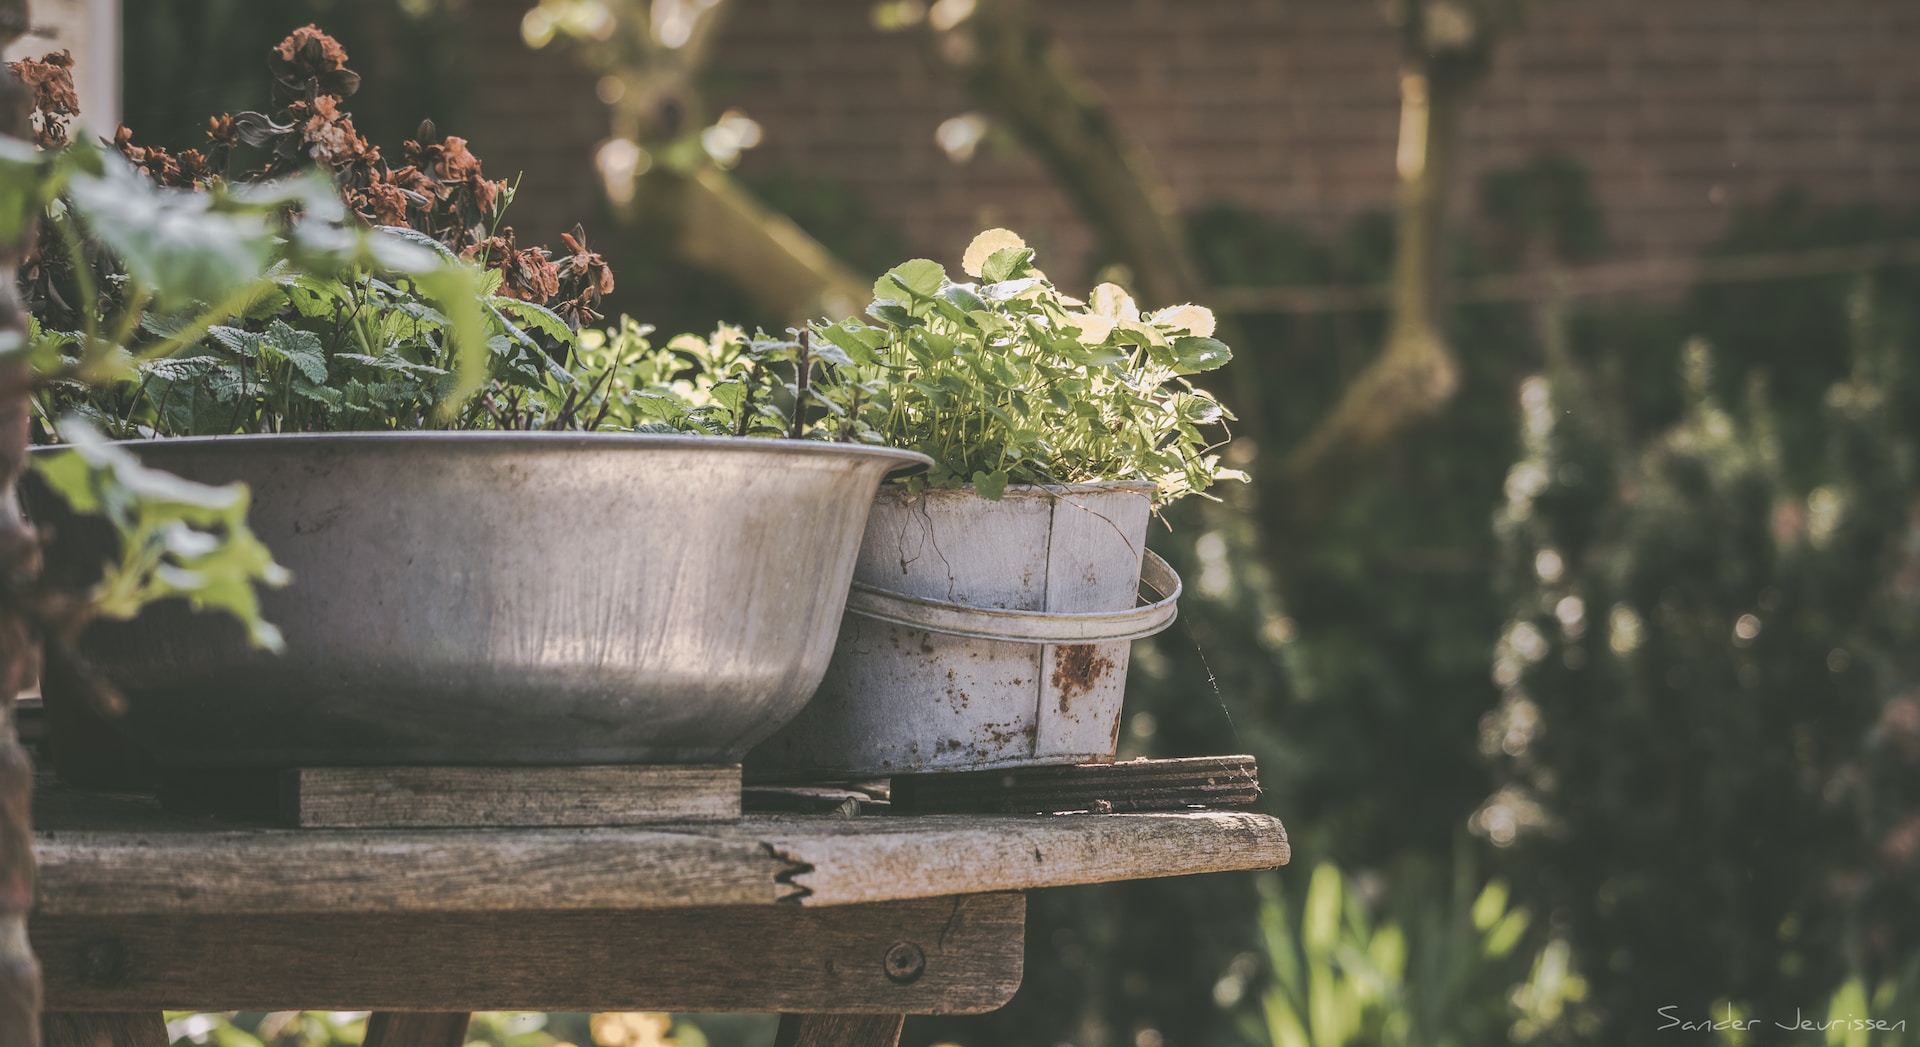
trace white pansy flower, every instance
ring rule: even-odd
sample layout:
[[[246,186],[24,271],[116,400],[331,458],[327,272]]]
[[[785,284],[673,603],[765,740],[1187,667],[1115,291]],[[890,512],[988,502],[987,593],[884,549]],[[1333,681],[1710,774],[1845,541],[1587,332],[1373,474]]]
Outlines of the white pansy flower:
[[[1081,343],[1092,346],[1103,344],[1114,329],[1115,323],[1113,319],[1103,316],[1087,314],[1069,314],[1068,321],[1080,330],[1078,338]]]
[[[994,228],[982,232],[973,239],[963,256],[962,267],[967,274],[977,278],[982,277],[983,267],[993,254],[1005,248],[1023,248],[1027,246],[1021,237],[1009,230],[1002,228]]]
[[[1092,313],[1118,321],[1138,322],[1141,316],[1133,300],[1120,286],[1110,283],[1102,283],[1094,288],[1090,296]]]
[[[1163,309],[1153,314],[1150,321],[1155,325],[1185,331],[1196,337],[1209,337],[1213,335],[1216,323],[1213,313],[1205,307],[1192,304],[1184,304]]]

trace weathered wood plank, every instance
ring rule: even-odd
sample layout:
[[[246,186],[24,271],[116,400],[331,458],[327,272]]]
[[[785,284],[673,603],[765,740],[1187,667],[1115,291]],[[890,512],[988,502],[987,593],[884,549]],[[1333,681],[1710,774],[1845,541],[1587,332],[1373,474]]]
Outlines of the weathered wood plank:
[[[680,832],[633,829],[505,830],[138,832],[37,834],[39,911],[45,914],[503,911],[540,909],[648,909],[726,905],[771,905],[797,893],[782,878],[798,868],[750,837],[720,840]]]
[[[310,1009],[418,1011],[535,1010],[784,1011],[806,1013],[977,1013],[1001,1006],[1019,986],[1024,954],[1024,895],[1005,893],[814,910],[788,906],[634,912],[448,913],[380,917],[361,915],[34,917],[29,931],[44,962],[48,1005],[65,1010],[265,1010]]]
[[[737,823],[644,828],[445,830],[326,830],[238,829],[158,810],[150,801],[76,799],[69,795],[47,810],[35,843],[42,863],[36,894],[44,914],[357,912],[366,913],[672,908],[797,902],[832,905],[1269,867],[1288,861],[1286,833],[1278,820],[1260,814],[1217,811],[1055,816],[959,815],[886,816],[748,815]]]
[[[470,1020],[470,1012],[383,1012],[370,1014],[362,1047],[463,1047]]]
[[[42,1039],[44,1047],[168,1047],[169,1042],[164,1019],[159,1009],[141,1012],[50,1012],[42,1015]]]
[[[702,829],[727,839],[746,832],[804,868],[787,879],[807,892],[800,901],[811,906],[857,904],[891,898],[924,897],[992,890],[1012,890],[1272,867],[1286,864],[1291,855],[1284,828],[1276,818],[1247,812],[1198,811],[1132,814],[1023,816],[947,815],[841,818],[797,815],[750,818],[735,826]]]
[[[1255,758],[1244,755],[1161,760],[1138,760],[1115,763],[899,776],[892,779],[891,804],[903,813],[1055,813],[1096,811],[1103,813],[1245,806],[1257,801],[1260,791]]]
[[[336,767],[284,771],[281,780],[281,814],[287,824],[303,827],[380,828],[608,826],[737,820],[740,816],[740,765],[686,766],[651,765],[556,767]]]
[[[788,1015],[782,1015],[773,1047],[897,1047],[904,1023],[904,1015]]]

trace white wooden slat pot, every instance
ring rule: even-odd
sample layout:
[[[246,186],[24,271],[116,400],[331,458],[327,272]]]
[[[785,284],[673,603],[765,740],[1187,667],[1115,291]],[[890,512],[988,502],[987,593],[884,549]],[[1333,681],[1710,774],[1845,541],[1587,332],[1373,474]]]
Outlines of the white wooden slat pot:
[[[748,755],[747,774],[761,780],[853,778],[1100,761],[1114,756],[1131,640],[1156,633],[1174,621],[1180,582],[1169,566],[1144,548],[1154,485],[1131,482],[1064,486],[1013,486],[995,503],[966,490],[930,490],[911,495],[901,486],[883,487],[868,521],[835,653],[818,693],[796,719]],[[1162,598],[1136,607],[1144,567],[1145,580]]]

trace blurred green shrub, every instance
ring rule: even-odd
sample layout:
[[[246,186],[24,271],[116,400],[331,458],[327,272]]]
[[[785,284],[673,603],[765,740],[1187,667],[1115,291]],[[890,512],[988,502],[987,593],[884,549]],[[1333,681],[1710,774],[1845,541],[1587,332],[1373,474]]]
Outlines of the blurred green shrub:
[[[1508,885],[1495,878],[1475,892],[1469,851],[1460,850],[1451,884],[1421,874],[1402,879],[1391,917],[1375,915],[1364,884],[1347,879],[1331,862],[1316,866],[1300,901],[1291,900],[1277,876],[1262,877],[1260,923],[1271,979],[1257,996],[1262,1026],[1247,1038],[1276,1047],[1339,1047],[1359,1043],[1396,1047],[1450,1047],[1556,1038],[1586,1020],[1577,1007],[1585,995],[1585,982],[1569,968],[1567,943],[1555,938],[1536,953],[1523,949],[1532,918],[1528,910],[1510,906]]]
[[[1584,970],[1615,1033],[1653,1028],[1661,1006],[1699,1017],[1730,1002],[1772,1021],[1827,1000],[1837,984],[1880,985],[1920,951],[1920,498],[1915,485],[1913,345],[1875,309],[1875,279],[1862,277],[1847,300],[1850,330],[1801,346],[1842,369],[1817,397],[1776,395],[1764,369],[1744,361],[1744,390],[1728,398],[1706,341],[1690,341],[1681,359],[1681,415],[1669,426],[1642,432],[1620,401],[1598,394],[1587,360],[1569,355],[1521,390],[1525,453],[1507,474],[1507,502],[1497,521],[1512,608],[1493,670],[1503,698],[1482,724],[1482,749],[1502,762],[1506,782],[1473,818],[1475,827],[1512,854],[1529,903],[1564,912]],[[1817,406],[1789,427],[1782,415],[1811,399]]]

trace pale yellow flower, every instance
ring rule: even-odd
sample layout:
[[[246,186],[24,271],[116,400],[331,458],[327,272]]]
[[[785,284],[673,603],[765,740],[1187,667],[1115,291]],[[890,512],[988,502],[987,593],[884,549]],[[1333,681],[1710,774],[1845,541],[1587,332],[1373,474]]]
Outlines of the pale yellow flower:
[[[1116,322],[1111,318],[1097,315],[1083,314],[1069,314],[1068,320],[1080,330],[1079,341],[1087,345],[1099,345],[1104,343],[1114,328]]]
[[[1094,288],[1090,295],[1091,309],[1093,313],[1117,321],[1138,322],[1141,316],[1133,300],[1120,286],[1110,283],[1102,283]]]
[[[977,278],[981,277],[984,266],[994,253],[1005,248],[1022,248],[1027,246],[1023,239],[1009,230],[1002,228],[993,228],[982,232],[973,239],[963,256],[962,267],[967,274]]]
[[[1167,307],[1152,315],[1151,321],[1154,325],[1185,331],[1195,337],[1209,337],[1214,333],[1216,322],[1213,313],[1206,307],[1190,304]]]

